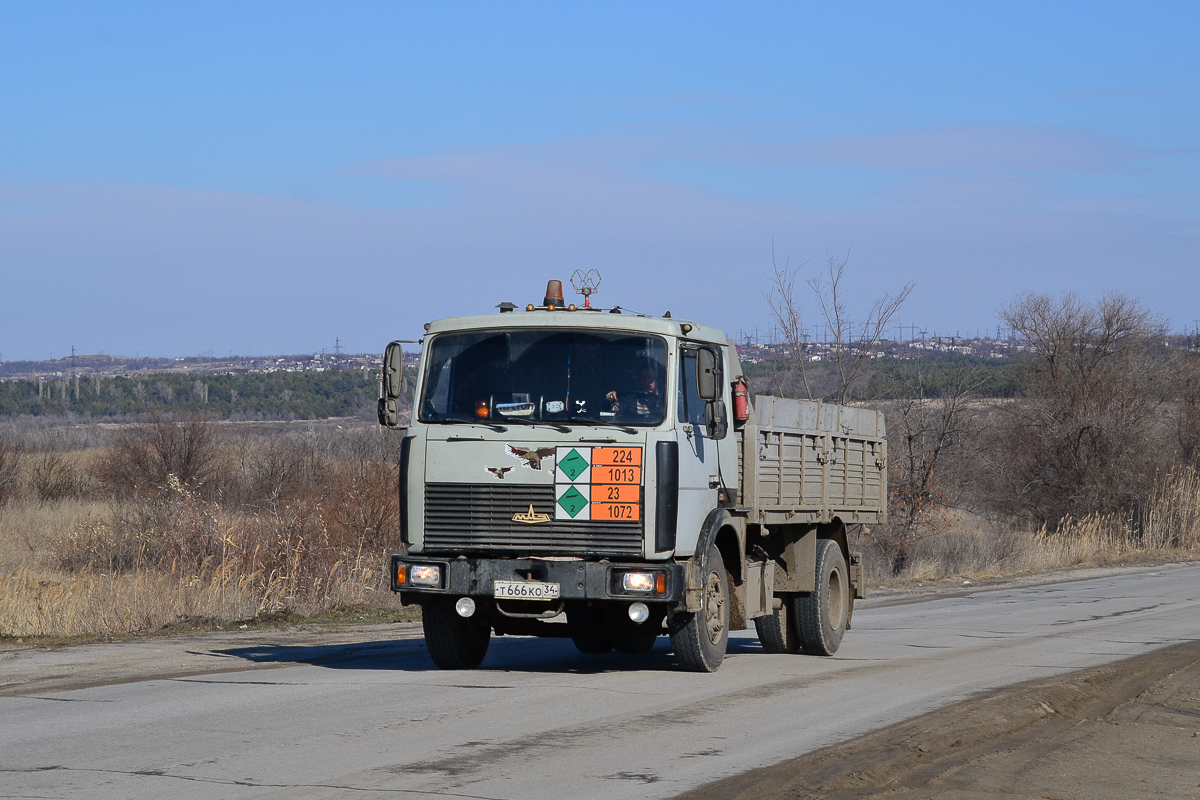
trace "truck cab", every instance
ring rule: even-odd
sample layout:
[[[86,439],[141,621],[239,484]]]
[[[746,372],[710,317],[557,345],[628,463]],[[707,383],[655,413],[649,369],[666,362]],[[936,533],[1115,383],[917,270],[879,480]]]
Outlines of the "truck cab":
[[[441,668],[473,668],[483,660],[491,634],[570,637],[582,652],[645,652],[667,634],[682,668],[710,672],[721,664],[729,632],[754,618],[759,629],[783,626],[779,647],[785,650],[804,635],[773,593],[776,566],[786,578],[788,550],[802,534],[771,544],[771,530],[744,500],[745,426],[752,415],[745,398],[733,395],[743,383],[736,348],[719,329],[696,322],[563,303],[559,282],[552,281],[541,306],[501,304],[501,314],[440,319],[426,326],[411,416],[401,447],[401,551],[391,558],[391,584],[406,603],[420,603],[429,653]],[[386,355],[379,421],[397,427],[399,344],[391,344]],[[837,640],[849,622],[854,586],[843,532],[834,625]],[[734,415],[736,398],[749,413]]]

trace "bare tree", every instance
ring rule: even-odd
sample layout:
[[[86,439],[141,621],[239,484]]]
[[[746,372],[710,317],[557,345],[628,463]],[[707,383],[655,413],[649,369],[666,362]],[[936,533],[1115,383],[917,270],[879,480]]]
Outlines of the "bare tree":
[[[765,296],[777,324],[789,349],[789,358],[784,363],[788,366],[781,376],[779,368],[780,361],[773,359],[768,362],[772,370],[773,388],[782,395],[789,394],[794,378],[798,374],[806,399],[812,399],[813,395],[808,379],[806,364],[804,329],[802,323],[801,308],[795,297],[795,283],[799,270],[803,265],[794,270],[790,268],[790,257],[781,268],[777,261],[773,244],[772,247],[772,284]]]
[[[882,338],[890,321],[911,294],[916,283],[909,282],[895,292],[886,293],[876,299],[861,322],[853,322],[847,308],[843,282],[850,255],[848,250],[844,258],[831,254],[827,255],[826,272],[808,279],[806,283],[821,313],[831,337],[830,354],[837,377],[837,387],[833,394],[835,402],[843,403],[848,400],[855,384],[862,376],[868,361],[876,355]],[[806,345],[800,304],[795,297],[795,282],[804,264],[792,269],[787,261],[782,268],[778,264],[772,250],[773,275],[771,288],[767,297],[773,316],[783,335],[790,351],[790,362],[800,377],[807,398],[814,398],[806,366]]]
[[[1010,408],[1001,427],[995,478],[1006,512],[1018,509],[1034,521],[1055,528],[1063,518],[1134,508],[1150,492],[1156,467],[1162,465],[1166,449],[1156,445],[1154,425],[1162,399],[1156,388],[1156,367],[1151,351],[1162,329],[1161,323],[1137,301],[1118,294],[1108,295],[1092,306],[1071,293],[1059,299],[1029,293],[1001,310],[1000,316],[1031,348],[1035,357],[1030,367],[1027,396]]]

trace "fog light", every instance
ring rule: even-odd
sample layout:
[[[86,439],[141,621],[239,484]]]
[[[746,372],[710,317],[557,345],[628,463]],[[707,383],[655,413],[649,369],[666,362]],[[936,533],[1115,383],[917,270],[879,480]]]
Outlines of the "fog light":
[[[654,573],[648,573],[630,572],[623,574],[622,580],[622,584],[625,591],[646,592],[654,591]]]
[[[466,618],[470,617],[475,613],[476,607],[474,600],[469,597],[462,597],[456,602],[455,609],[460,616]]]
[[[648,607],[643,602],[634,602],[629,606],[628,613],[631,620],[639,624],[644,622],[648,619],[649,613]]]
[[[440,566],[436,565],[411,565],[409,572],[409,583],[415,585],[436,586],[440,585]]]

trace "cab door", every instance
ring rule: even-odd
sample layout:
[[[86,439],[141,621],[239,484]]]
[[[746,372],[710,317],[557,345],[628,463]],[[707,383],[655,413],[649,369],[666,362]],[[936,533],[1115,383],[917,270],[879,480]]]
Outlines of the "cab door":
[[[693,553],[704,521],[717,504],[718,474],[718,460],[716,442],[706,437],[705,416],[705,404],[697,392],[697,346],[680,347],[675,413],[679,458],[679,485],[677,539],[677,552],[682,555]]]

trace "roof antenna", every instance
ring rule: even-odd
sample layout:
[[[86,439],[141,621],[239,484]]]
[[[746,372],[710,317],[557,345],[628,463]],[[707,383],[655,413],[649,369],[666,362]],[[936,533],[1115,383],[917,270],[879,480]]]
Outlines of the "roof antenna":
[[[598,291],[598,288],[601,282],[601,277],[597,270],[593,269],[589,270],[585,273],[581,270],[577,269],[572,275],[570,280],[571,284],[578,294],[582,295],[585,300],[583,308],[590,308],[590,296]]]

